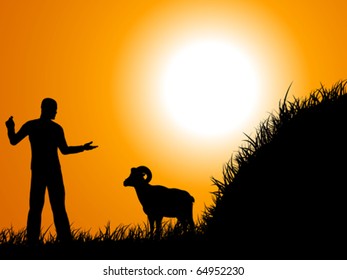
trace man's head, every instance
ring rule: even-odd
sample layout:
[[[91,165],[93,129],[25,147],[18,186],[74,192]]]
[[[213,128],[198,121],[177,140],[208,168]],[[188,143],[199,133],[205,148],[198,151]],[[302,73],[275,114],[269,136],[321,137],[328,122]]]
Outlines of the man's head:
[[[41,107],[41,117],[42,117],[50,119],[54,119],[57,113],[57,103],[54,99],[50,98],[46,98],[42,100]]]

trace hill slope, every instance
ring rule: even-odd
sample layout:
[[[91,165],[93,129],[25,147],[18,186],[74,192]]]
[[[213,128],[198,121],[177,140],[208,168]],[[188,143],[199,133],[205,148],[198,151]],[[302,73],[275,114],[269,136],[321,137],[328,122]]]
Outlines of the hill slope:
[[[218,247],[225,248],[226,253],[231,257],[265,259],[326,259],[347,258],[347,244],[345,224],[347,211],[347,191],[346,172],[347,144],[345,135],[347,120],[347,105],[346,82],[339,82],[329,90],[323,87],[311,93],[309,97],[302,100],[296,99],[292,102],[285,100],[280,106],[278,114],[272,115],[258,127],[256,138],[247,138],[246,144],[224,168],[224,182],[212,179],[219,189],[216,194],[216,203],[206,211],[207,231],[209,240]]]

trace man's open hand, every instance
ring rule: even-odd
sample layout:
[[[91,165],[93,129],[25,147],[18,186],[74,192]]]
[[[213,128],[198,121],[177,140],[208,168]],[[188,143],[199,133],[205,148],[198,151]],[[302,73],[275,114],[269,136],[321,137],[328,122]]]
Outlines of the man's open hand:
[[[85,151],[86,150],[91,150],[96,148],[99,146],[96,146],[90,145],[94,142],[92,141],[90,142],[89,142],[83,145]]]

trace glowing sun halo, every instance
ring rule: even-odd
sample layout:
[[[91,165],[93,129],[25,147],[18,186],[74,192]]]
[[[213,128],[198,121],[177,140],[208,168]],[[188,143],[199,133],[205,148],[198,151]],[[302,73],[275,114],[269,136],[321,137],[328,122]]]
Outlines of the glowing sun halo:
[[[258,86],[257,74],[251,61],[241,50],[226,42],[220,41],[207,40],[194,42],[183,47],[171,57],[164,72],[161,92],[166,110],[177,124],[190,132],[206,137],[217,136],[230,132],[241,125],[249,117],[256,102]]]

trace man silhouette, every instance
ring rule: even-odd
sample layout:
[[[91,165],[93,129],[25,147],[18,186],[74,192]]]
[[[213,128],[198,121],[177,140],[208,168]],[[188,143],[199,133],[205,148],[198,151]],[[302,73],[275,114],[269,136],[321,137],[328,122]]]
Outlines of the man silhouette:
[[[45,189],[48,189],[49,198],[53,215],[58,240],[63,242],[72,240],[70,225],[65,206],[65,192],[62,174],[58,154],[58,148],[63,155],[77,153],[96,148],[98,146],[92,146],[92,141],[80,146],[68,146],[64,134],[63,128],[53,121],[57,113],[57,103],[54,99],[48,98],[44,98],[41,104],[41,115],[39,119],[30,120],[23,125],[16,134],[15,129],[15,124],[12,116],[6,121],[6,125],[10,142],[12,145],[16,145],[27,136],[29,136],[32,156],[31,161],[31,173],[32,171],[28,217],[27,220],[27,241],[31,244],[36,244],[39,240],[41,225],[41,216],[44,204]]]

